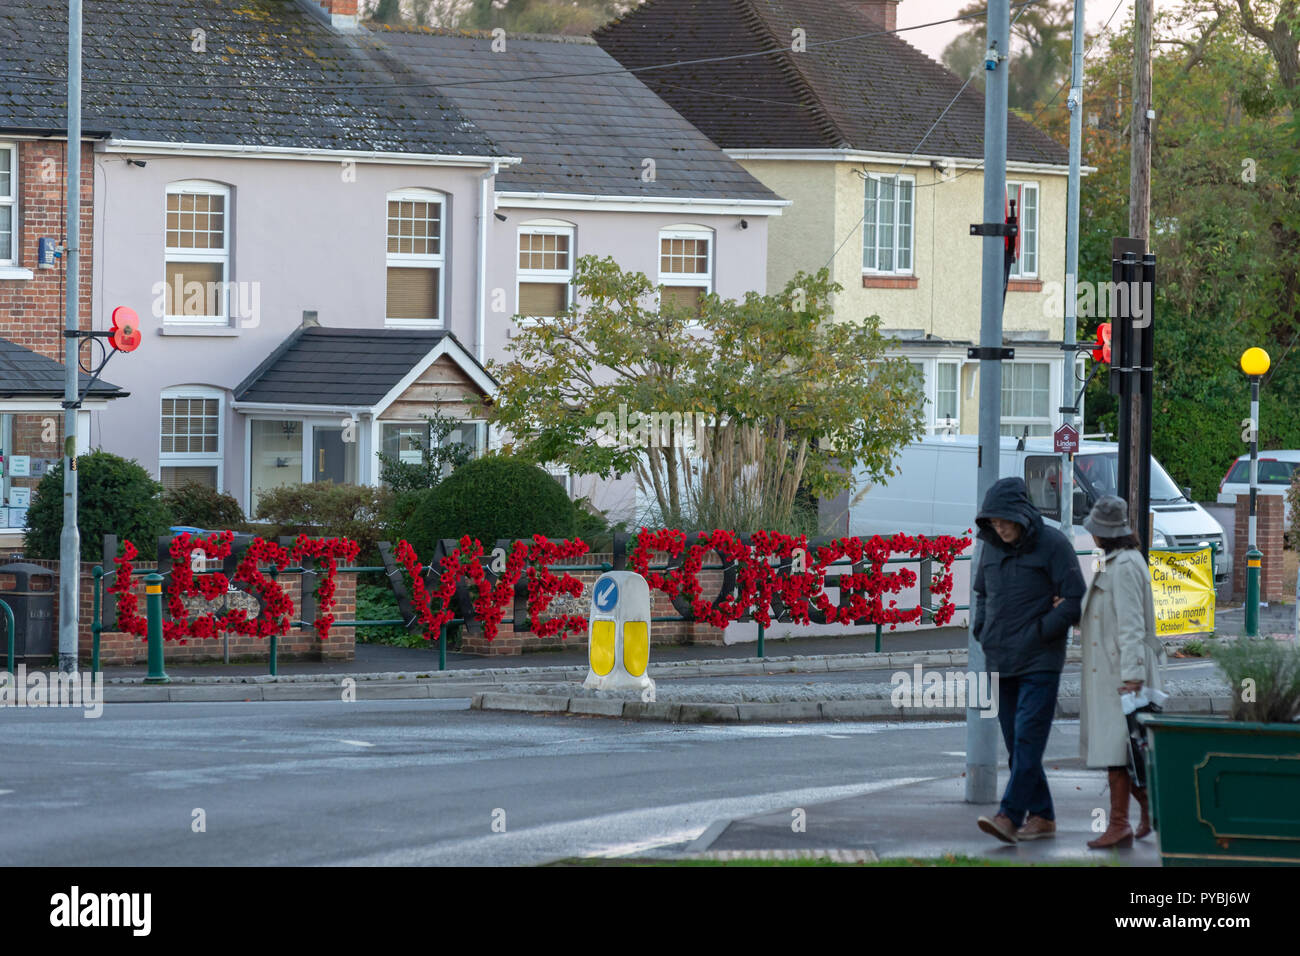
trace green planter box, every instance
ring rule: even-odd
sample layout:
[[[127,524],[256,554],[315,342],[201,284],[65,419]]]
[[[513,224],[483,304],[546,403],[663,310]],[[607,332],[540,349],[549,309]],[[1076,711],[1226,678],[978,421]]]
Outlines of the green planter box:
[[[1276,724],[1238,722],[1222,718],[1159,716],[1143,716],[1151,741],[1150,780],[1153,813],[1164,866],[1194,865],[1300,864],[1300,723]]]

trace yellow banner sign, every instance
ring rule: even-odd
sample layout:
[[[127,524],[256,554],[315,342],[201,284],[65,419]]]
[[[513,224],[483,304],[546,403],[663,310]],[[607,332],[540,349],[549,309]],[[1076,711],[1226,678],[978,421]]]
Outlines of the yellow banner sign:
[[[1173,552],[1152,550],[1149,555],[1156,620],[1156,635],[1160,637],[1214,631],[1215,595],[1211,550],[1207,549],[1191,552]]]

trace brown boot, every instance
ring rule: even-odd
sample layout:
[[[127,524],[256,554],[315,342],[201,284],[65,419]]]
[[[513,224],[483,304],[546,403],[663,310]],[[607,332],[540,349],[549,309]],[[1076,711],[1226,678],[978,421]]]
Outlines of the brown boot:
[[[1148,794],[1146,788],[1132,787],[1132,795],[1139,805],[1140,809],[1140,818],[1138,826],[1133,834],[1137,840],[1149,835],[1152,831],[1150,819]]]
[[[1120,848],[1132,847],[1133,840],[1133,832],[1128,822],[1128,810],[1130,795],[1130,781],[1126,768],[1109,769],[1108,774],[1111,797],[1111,809],[1107,828],[1101,836],[1087,843],[1088,847],[1093,849]]]
[[[999,812],[995,817],[980,816],[977,822],[979,827],[982,831],[991,835],[1008,844],[1014,844],[1018,841],[1016,824],[1006,815]]]
[[[1022,841],[1055,837],[1056,832],[1056,826],[1055,822],[1036,815],[1031,815],[1026,822],[1017,832],[1018,839]]]

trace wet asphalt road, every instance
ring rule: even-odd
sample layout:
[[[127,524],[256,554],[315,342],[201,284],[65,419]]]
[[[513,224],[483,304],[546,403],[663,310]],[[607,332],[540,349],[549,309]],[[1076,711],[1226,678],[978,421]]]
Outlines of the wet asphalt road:
[[[708,727],[627,722],[598,718],[469,713],[466,700],[108,705],[101,719],[90,720],[71,710],[5,710],[0,748],[0,863],[8,865],[167,865],[530,864],[575,855],[622,855],[684,845],[716,821],[848,796],[902,781],[961,773],[964,728],[954,724],[823,723]],[[1053,748],[1068,756],[1078,740],[1067,730],[1053,736]]]

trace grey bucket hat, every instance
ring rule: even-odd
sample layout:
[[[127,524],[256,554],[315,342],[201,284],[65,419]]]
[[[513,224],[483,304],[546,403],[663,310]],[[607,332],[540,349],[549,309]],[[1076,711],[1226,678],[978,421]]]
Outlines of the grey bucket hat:
[[[1116,538],[1134,534],[1127,520],[1127,503],[1117,496],[1105,496],[1098,500],[1083,523],[1084,528],[1099,538]]]

